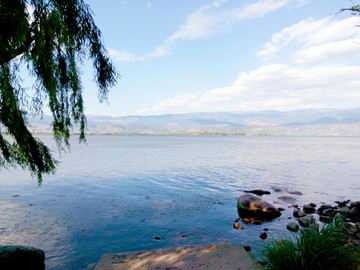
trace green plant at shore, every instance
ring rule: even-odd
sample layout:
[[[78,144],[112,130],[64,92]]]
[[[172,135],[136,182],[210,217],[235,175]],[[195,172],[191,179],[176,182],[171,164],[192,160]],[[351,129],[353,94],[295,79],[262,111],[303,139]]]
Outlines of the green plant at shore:
[[[263,253],[265,257],[266,266],[265,269],[278,270],[283,269],[300,270],[319,270],[324,269],[328,270],[335,269],[349,270],[360,269],[360,247],[348,244],[348,238],[347,231],[343,223],[338,222],[325,225],[320,231],[313,229],[305,229],[294,237],[286,237],[281,240],[273,240],[264,248]]]

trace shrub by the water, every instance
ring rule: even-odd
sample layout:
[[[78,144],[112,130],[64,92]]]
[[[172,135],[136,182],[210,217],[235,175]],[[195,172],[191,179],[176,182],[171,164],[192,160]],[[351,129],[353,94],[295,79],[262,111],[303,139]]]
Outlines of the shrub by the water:
[[[265,257],[266,265],[266,269],[277,270],[283,269],[300,270],[319,270],[323,269],[329,270],[333,269],[336,270],[340,269],[344,270],[348,270],[360,269],[360,247],[355,245],[348,244],[348,235],[343,223],[333,223],[325,225],[320,231],[314,229],[304,229],[293,238],[285,238],[279,241],[273,240],[264,248],[263,253]]]

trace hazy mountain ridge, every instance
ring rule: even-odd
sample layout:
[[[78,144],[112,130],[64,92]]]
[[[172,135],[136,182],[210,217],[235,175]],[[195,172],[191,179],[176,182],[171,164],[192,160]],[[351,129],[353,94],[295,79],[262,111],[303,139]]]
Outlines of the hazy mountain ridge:
[[[211,112],[141,116],[142,115],[116,117],[88,115],[87,120],[87,133],[115,133],[164,134],[229,133],[243,133],[251,135],[265,134],[272,135],[298,135],[309,136],[313,135],[330,136],[360,136],[360,108],[344,109],[302,110],[285,112],[275,111],[249,112]],[[51,124],[51,117],[44,117],[42,120],[36,119],[30,121],[31,130],[34,132],[51,132],[50,122]],[[78,132],[75,127],[73,132]]]

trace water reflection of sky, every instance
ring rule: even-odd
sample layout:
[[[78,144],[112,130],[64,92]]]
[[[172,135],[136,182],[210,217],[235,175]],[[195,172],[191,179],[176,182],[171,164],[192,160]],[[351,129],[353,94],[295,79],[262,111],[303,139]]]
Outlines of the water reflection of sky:
[[[242,224],[246,230],[234,230],[232,224],[237,215],[236,200],[243,190],[261,188],[271,190],[272,185],[283,185],[290,189],[303,191],[304,196],[294,196],[299,204],[314,202],[331,202],[337,199],[358,199],[360,167],[359,162],[360,138],[274,138],[222,137],[106,136],[88,136],[88,145],[72,144],[71,154],[64,154],[61,158],[62,162],[54,176],[46,176],[40,188],[28,174],[21,171],[2,170],[0,177],[0,244],[25,244],[45,249],[48,269],[78,269],[98,260],[103,253],[188,245],[203,245],[217,243],[226,238],[228,242],[250,244],[255,250],[265,242],[258,238],[259,232],[265,227],[269,228],[269,237],[282,233],[292,212],[278,197],[287,194],[273,193],[263,198],[270,202],[279,201],[278,207],[286,208],[279,220],[257,226]]]

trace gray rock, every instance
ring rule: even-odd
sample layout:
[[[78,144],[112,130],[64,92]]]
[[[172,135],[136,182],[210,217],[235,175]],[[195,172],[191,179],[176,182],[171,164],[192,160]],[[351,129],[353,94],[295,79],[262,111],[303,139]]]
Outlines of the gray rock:
[[[24,269],[41,270],[45,269],[45,255],[44,251],[28,246],[18,246],[14,245],[12,246],[0,246],[0,263],[1,269]]]
[[[287,196],[282,196],[277,199],[279,199],[285,202],[290,203],[294,203],[296,201],[293,197]]]
[[[315,223],[315,220],[313,216],[304,216],[306,217],[302,217],[298,219],[299,224],[304,227],[308,227],[311,225],[309,224]]]
[[[347,206],[343,206],[345,207],[340,208],[339,213],[343,215],[348,215],[350,211],[350,208]]]
[[[299,231],[299,226],[296,222],[292,222],[287,224],[287,229],[293,232],[295,232]]]
[[[252,195],[250,194],[243,194],[245,195],[241,195],[238,199],[237,206],[238,212],[240,217],[254,217],[259,220],[268,220],[273,219],[281,215],[280,211],[272,205],[266,202],[260,198]]]

